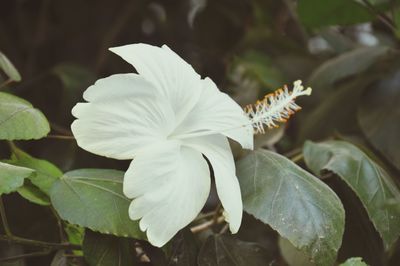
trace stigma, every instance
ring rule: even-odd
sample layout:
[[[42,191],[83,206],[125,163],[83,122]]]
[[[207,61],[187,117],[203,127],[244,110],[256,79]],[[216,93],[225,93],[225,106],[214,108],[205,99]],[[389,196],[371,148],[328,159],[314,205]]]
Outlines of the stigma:
[[[298,80],[293,83],[293,88],[290,92],[286,85],[282,88],[278,89],[273,93],[265,95],[264,99],[256,102],[254,105],[249,105],[244,108],[245,113],[250,120],[255,134],[261,134],[265,133],[265,128],[272,128],[279,127],[278,122],[286,122],[295,112],[300,110],[302,108],[295,103],[295,99],[300,96],[307,95],[311,95],[312,90],[309,86],[306,90],[302,85],[302,80]]]

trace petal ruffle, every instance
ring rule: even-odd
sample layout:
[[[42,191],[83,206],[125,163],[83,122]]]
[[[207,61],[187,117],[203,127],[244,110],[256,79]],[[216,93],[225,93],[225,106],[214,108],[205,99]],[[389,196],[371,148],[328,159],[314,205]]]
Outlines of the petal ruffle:
[[[105,91],[106,87],[94,85],[85,96],[88,100],[94,101],[89,103],[79,103],[73,108],[72,113],[77,119],[72,123],[71,128],[79,146],[84,149],[96,154],[117,159],[131,159],[143,148],[157,143],[164,140],[173,130],[175,126],[175,116],[169,104],[165,99],[153,98],[141,92],[126,97],[129,90],[124,86],[120,86],[116,84],[117,77],[113,76],[113,87],[109,88],[114,92],[110,92],[111,96],[107,98]],[[131,90],[135,91],[134,87],[143,85],[138,79],[138,82],[129,82],[124,85],[130,85]],[[106,79],[103,79],[101,83],[95,84],[106,84]],[[98,86],[99,90],[95,90]]]
[[[184,138],[196,137],[194,136],[220,133],[236,141],[241,144],[243,148],[253,149],[253,129],[249,120],[240,106],[231,98],[227,94],[220,92],[214,82],[211,79],[207,78],[202,81],[202,93],[197,103],[184,120],[175,131],[174,133],[177,139]]]
[[[160,48],[155,46],[140,43],[111,48],[110,50],[121,57],[129,63],[133,65],[142,77],[153,84],[157,88],[159,93],[170,101],[178,121],[181,121],[192,108],[197,101],[201,91],[200,77],[190,65],[165,45]]]
[[[227,138],[221,135],[210,135],[201,137],[186,139],[183,144],[184,145],[195,149],[205,155],[211,164],[214,172],[216,186],[217,192],[225,211],[224,215],[226,220],[229,222],[230,230],[233,234],[238,231],[241,224],[243,208],[239,183],[235,173],[235,165],[231,150]]]
[[[208,165],[200,153],[190,148],[181,146],[179,142],[175,141],[166,141],[161,144],[148,149],[135,157],[124,177],[124,194],[130,198],[135,198],[130,205],[129,212],[130,218],[134,220],[141,219],[139,224],[142,231],[147,231],[147,236],[150,242],[156,246],[162,246],[170,240],[178,231],[186,226],[198,215],[205,203],[209,194],[210,186],[210,175]]]

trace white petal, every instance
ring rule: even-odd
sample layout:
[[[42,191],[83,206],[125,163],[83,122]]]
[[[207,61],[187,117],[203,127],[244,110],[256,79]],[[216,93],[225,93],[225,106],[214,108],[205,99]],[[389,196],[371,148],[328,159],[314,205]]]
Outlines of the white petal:
[[[176,115],[178,121],[184,118],[186,114],[193,106],[197,101],[201,92],[200,77],[191,66],[165,45],[162,48],[146,44],[132,44],[118,47],[110,48],[110,50],[120,56],[129,63],[133,65],[141,76],[150,82],[155,85],[161,95],[169,100]]]
[[[240,106],[231,98],[227,94],[220,92],[214,82],[211,79],[207,78],[202,80],[203,90],[198,102],[190,112],[180,126],[175,131],[176,138],[189,138],[192,136],[207,134],[220,133],[240,143],[243,148],[253,149],[253,130],[249,120]]]
[[[164,143],[146,150],[136,156],[125,175],[124,180],[124,192],[127,197],[135,197],[130,206],[129,211],[130,218],[134,220],[140,219],[140,229],[147,232],[148,240],[154,245],[160,247],[169,241],[178,231],[186,226],[198,215],[205,203],[209,194],[210,186],[210,176],[208,164],[199,152],[190,148],[181,146],[179,142],[173,141],[165,141]]]
[[[206,156],[212,166],[214,173],[217,191],[217,192],[225,211],[225,218],[229,223],[231,233],[236,233],[239,229],[241,223],[243,208],[239,183],[235,173],[235,166],[231,150],[227,138],[221,135],[211,135],[202,137],[186,139],[183,145],[194,148]]]
[[[161,99],[156,99],[146,96],[136,97],[118,98],[112,97],[107,101],[91,103],[79,103],[73,108],[72,113],[77,119],[72,123],[71,128],[79,146],[86,150],[96,154],[117,159],[131,159],[143,148],[163,140],[171,133],[175,125],[174,118],[174,114],[168,103]]]
[[[153,96],[157,95],[157,89],[150,83],[138,75],[133,73],[127,74],[117,74],[104,78],[98,80],[84,92],[83,97],[86,101],[91,102],[109,101],[111,99],[130,97]]]

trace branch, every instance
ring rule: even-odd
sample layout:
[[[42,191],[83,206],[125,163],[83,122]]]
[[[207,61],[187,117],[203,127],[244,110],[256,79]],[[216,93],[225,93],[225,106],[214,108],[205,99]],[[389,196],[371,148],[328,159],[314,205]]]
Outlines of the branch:
[[[202,213],[197,216],[192,222],[193,223],[199,222],[200,221],[204,219],[211,218],[209,217],[214,217],[215,213],[215,211],[210,211],[212,212],[204,213],[204,214]]]
[[[70,135],[47,135],[46,138],[51,139],[67,140],[75,140],[74,136]]]
[[[36,257],[41,256],[45,256],[49,254],[50,254],[51,250],[44,250],[46,251],[35,252],[24,254],[9,257],[1,258],[0,257],[0,262],[10,261],[19,259],[23,258]]]
[[[203,231],[209,228],[215,224],[220,224],[225,221],[224,217],[220,216],[215,221],[214,219],[190,228],[191,232],[195,234]]]
[[[23,245],[35,246],[36,247],[45,248],[53,250],[65,249],[80,250],[82,246],[69,243],[54,243],[35,240],[18,237],[16,236],[0,235],[0,241],[10,242]]]
[[[371,4],[368,0],[361,0],[364,4],[367,9],[374,15],[384,24],[394,32],[398,31],[397,30],[396,27],[389,17],[388,17],[375,8],[375,6]]]
[[[60,239],[62,242],[66,242],[67,240],[67,238],[65,234],[63,225],[62,220],[55,209],[53,208],[55,207],[50,206],[50,209],[55,217],[57,221],[59,232]]]
[[[55,132],[59,134],[68,135],[72,135],[72,134],[71,130],[67,129],[62,126],[50,121],[50,125],[52,130]]]

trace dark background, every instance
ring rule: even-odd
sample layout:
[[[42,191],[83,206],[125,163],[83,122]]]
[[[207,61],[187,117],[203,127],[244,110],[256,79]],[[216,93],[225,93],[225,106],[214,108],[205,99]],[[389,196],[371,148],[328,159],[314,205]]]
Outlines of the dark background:
[[[0,49],[13,63],[22,75],[22,82],[13,84],[8,91],[29,101],[43,112],[50,122],[53,135],[71,135],[70,125],[73,120],[70,110],[82,97],[83,91],[97,79],[112,74],[135,71],[131,66],[107,50],[109,47],[141,42],[160,46],[166,44],[189,62],[202,77],[210,76],[221,90],[227,92],[243,107],[284,84],[291,84],[294,80],[302,79],[307,83],[312,73],[324,62],[356,48],[373,45],[384,45],[392,48],[390,53],[359,65],[360,59],[356,57],[340,67],[332,69],[325,79],[334,78],[341,73],[348,73],[325,88],[315,83],[313,97],[299,100],[305,109],[286,125],[262,138],[257,139],[257,147],[268,147],[284,153],[301,147],[305,139],[319,140],[339,136],[363,144],[375,152],[397,180],[399,175],[399,157],[385,157],[385,151],[396,146],[400,151],[399,143],[383,143],[386,136],[382,135],[382,147],[368,143],[357,122],[357,105],[371,89],[382,88],[382,82],[389,80],[398,93],[400,86],[399,33],[372,12],[367,16],[353,12],[348,20],[346,10],[340,9],[323,14],[318,8],[302,11],[321,18],[301,21],[297,12],[297,1],[283,0],[211,0],[207,1],[175,0],[156,1],[132,0],[0,0]],[[363,256],[371,265],[380,265],[389,260],[384,254],[380,239],[359,203],[339,181],[328,181],[345,203],[346,211],[353,214],[348,216],[344,245],[339,255],[339,260],[352,256]],[[78,148],[73,140],[44,139],[30,142],[18,141],[17,145],[33,156],[49,160],[65,171],[81,168],[112,168],[125,170],[129,162],[112,160],[93,155]],[[29,203],[16,195],[5,197],[13,230],[17,235],[50,241],[57,241],[57,226],[49,210]],[[377,10],[394,18],[399,10],[396,1],[375,1]],[[279,257],[275,234],[268,230],[261,241],[274,255]],[[48,265],[52,256],[28,260],[29,265]],[[0,143],[0,158],[9,157],[9,150],[6,144]],[[388,132],[400,132],[396,122],[384,129]],[[395,266],[400,253],[398,245],[390,262]],[[349,88],[349,92],[338,97],[333,92]],[[354,87],[361,88],[367,91],[350,90]],[[384,99],[379,106],[391,101]],[[279,265],[286,265],[278,258]],[[400,104],[392,101],[393,106]],[[375,75],[379,76],[368,82]]]

